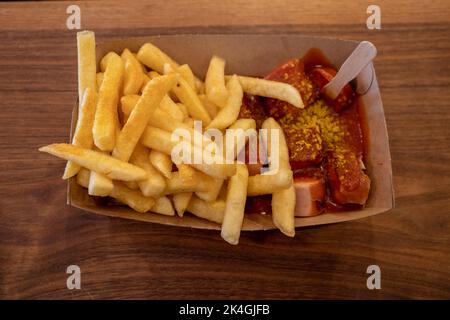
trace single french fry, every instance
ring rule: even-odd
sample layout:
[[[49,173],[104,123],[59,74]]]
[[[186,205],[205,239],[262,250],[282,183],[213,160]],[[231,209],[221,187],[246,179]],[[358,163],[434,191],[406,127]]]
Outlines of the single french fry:
[[[280,169],[277,174],[271,175],[258,174],[249,177],[248,182],[248,191],[247,189],[248,196],[254,196],[274,193],[290,187],[292,184],[292,179],[293,175],[291,170],[284,169]]]
[[[205,82],[206,95],[208,100],[212,102],[221,108],[223,108],[226,106],[228,97],[228,91],[225,85],[225,73],[224,75],[225,67],[225,60],[215,55],[213,55],[210,61],[209,67],[207,71]]]
[[[269,156],[271,153],[271,145],[272,147],[271,138],[272,135],[270,130],[274,130],[278,131],[279,142],[278,146],[279,162],[279,168],[283,169],[291,169],[289,158],[289,153],[285,137],[283,130],[279,124],[272,118],[268,118],[262,124],[261,128],[267,130],[267,141],[264,142],[267,148],[268,154]]]
[[[96,91],[98,92],[100,89],[103,79],[103,74],[104,76],[103,72],[98,72],[96,75]]]
[[[162,76],[154,79],[149,82],[143,92],[141,97],[133,109],[128,119],[120,133],[115,147],[112,153],[113,156],[123,161],[128,161],[134,149],[146,127],[150,118],[158,106],[162,99],[175,83],[177,77],[170,75],[168,76]]]
[[[211,128],[224,129],[231,125],[237,120],[242,103],[243,93],[242,88],[236,75],[235,75],[227,82],[228,98],[226,104],[218,113],[214,119],[210,122],[207,128]]]
[[[130,49],[124,49],[121,55],[122,60],[124,64],[124,76],[123,91],[123,95],[137,94],[141,87],[144,79],[144,75],[141,64],[129,50]]]
[[[303,102],[299,92],[296,88],[289,84],[281,82],[262,79],[253,77],[239,76],[239,80],[244,92],[255,95],[278,99],[289,103],[293,105],[298,108],[304,108]],[[225,76],[227,80],[232,78],[229,76]]]
[[[128,182],[124,182],[124,185],[128,188],[132,190],[138,190],[140,189],[138,183],[135,181],[126,181]]]
[[[155,203],[152,207],[151,210],[152,212],[160,214],[169,216],[173,216],[175,215],[175,211],[172,204],[171,200],[167,197],[164,196],[159,198],[155,199]]]
[[[181,193],[173,194],[172,198],[174,205],[176,211],[179,217],[183,217],[184,213],[186,210],[193,194],[193,192],[184,192],[186,193]]]
[[[53,144],[41,147],[39,151],[48,153],[63,159],[72,161],[83,167],[87,168],[87,169],[101,173],[111,179],[127,181],[136,181],[145,179],[147,177],[147,173],[143,169],[117,159],[103,153],[83,148],[68,144],[61,143],[59,144]]]
[[[122,183],[115,181],[113,190],[111,191],[110,196],[129,206],[133,209],[138,212],[143,213],[150,211],[154,205],[156,201],[152,198],[143,196],[140,191],[136,190],[132,190],[128,188]]]
[[[199,94],[206,94],[205,89],[206,91],[204,82],[199,79],[197,77],[194,79],[195,81],[196,92]]]
[[[226,204],[221,231],[221,235],[224,240],[231,244],[236,245],[238,244],[243,222],[245,206],[247,194],[247,187],[249,174],[245,164],[238,164],[237,166],[236,174],[230,178],[226,200]]]
[[[167,180],[167,186],[165,190],[165,194],[180,193],[189,192],[206,191],[210,189],[214,184],[214,180],[210,177],[198,171],[194,170],[191,174],[187,175],[181,171],[173,172],[171,178]]]
[[[145,147],[138,143],[135,148],[129,162],[143,169],[147,172],[147,178],[144,180],[138,181],[138,186],[143,194],[144,196],[158,198],[162,195],[166,187],[166,182],[164,178],[152,165],[148,160],[149,156],[149,150]]]
[[[147,72],[149,73],[147,74],[150,79],[155,79],[153,78],[158,77],[162,75],[155,71],[149,71],[151,72]]]
[[[168,155],[161,152],[155,150],[151,150],[149,156],[149,161],[165,178],[170,179],[172,174],[172,164],[171,157]]]
[[[88,87],[85,91],[82,102],[80,108],[79,114],[76,127],[72,141],[72,144],[83,148],[90,149],[93,147],[93,138],[92,129],[95,115],[96,103],[96,92]],[[68,161],[63,175],[63,179],[67,179],[75,175],[80,170],[80,166],[70,161]]]
[[[164,64],[168,63],[176,70],[180,65],[157,47],[150,43],[146,43],[138,50],[137,57],[140,62],[152,69],[160,74],[164,74]]]
[[[202,103],[212,119],[214,119],[219,111],[220,109],[217,105],[207,99],[206,95],[202,94],[198,94],[199,98]]]
[[[162,99],[162,100],[158,108],[167,113],[174,119],[181,122],[183,121],[185,117],[182,111],[178,105],[167,95]]]
[[[183,114],[183,118],[182,122],[183,121],[188,117],[189,117],[189,114],[187,108],[184,104],[180,103],[177,103],[178,106],[180,110]]]
[[[80,106],[86,89],[89,88],[94,92],[96,92],[96,63],[95,40],[95,36],[94,32],[90,31],[82,31],[77,33],[77,41],[78,63],[78,95]]]
[[[187,211],[193,214],[198,217],[221,224],[222,224],[224,215],[225,207],[225,200],[217,200],[213,202],[207,202],[200,199],[194,195],[191,199],[187,208]]]
[[[184,64],[180,66],[179,66],[176,71],[180,74],[183,79],[186,80],[186,81],[195,92],[196,90],[195,77],[192,71],[189,66],[190,65]]]
[[[144,89],[147,84],[151,79],[150,78],[146,73],[145,75],[144,73],[143,78],[142,84],[139,90],[140,93],[142,93]]]
[[[108,196],[111,192],[114,186],[112,180],[107,177],[104,175],[94,171],[91,171],[90,176],[89,182],[88,193],[89,195],[98,196]]]
[[[294,218],[296,199],[296,194],[295,189],[292,184],[289,188],[276,192],[272,194],[272,219],[276,227],[287,236],[291,237],[295,237],[295,218]]]
[[[289,188],[274,192],[272,195],[272,219],[275,226],[288,236],[293,237],[295,236],[295,220],[296,192],[293,183],[293,178],[291,178],[291,182]],[[266,145],[267,147],[269,157],[271,158],[272,153],[271,146],[271,130],[277,130],[279,135],[278,155],[279,159],[279,172],[275,175],[279,175],[282,171],[289,171],[292,173],[289,161],[289,154],[283,130],[273,118],[268,118],[262,123],[262,128],[268,130]]]
[[[199,192],[196,192],[197,197],[205,201],[214,201],[216,200],[221,189],[224,181],[223,179],[213,179],[214,182],[209,190],[203,192],[197,191]]]
[[[168,155],[171,155],[172,149],[176,146],[177,142],[171,140],[171,133],[167,131],[151,126],[147,126],[140,140],[141,143],[149,148],[162,152]]]
[[[93,127],[93,136],[95,145],[103,151],[110,151],[114,148],[116,137],[116,128],[117,124],[116,120],[117,116],[117,106],[119,97],[119,93],[123,76],[123,63],[120,57],[116,53],[112,53],[102,59],[107,61],[102,83],[99,91],[97,104]]]
[[[203,122],[203,126],[204,125],[210,124],[211,118],[197,95],[196,90],[192,89],[188,82],[179,76],[177,85],[172,88],[172,90],[178,98],[187,108],[190,116]],[[175,69],[170,66],[166,64],[165,67],[164,74],[169,74],[176,73]]]
[[[121,109],[124,115],[126,115],[128,118],[131,113],[133,109],[139,100],[141,96],[139,95],[133,94],[135,95],[130,95],[122,96],[120,100],[121,104]]]
[[[81,186],[85,188],[87,188],[89,187],[90,171],[84,168],[81,168],[77,174],[76,179],[77,183]]]

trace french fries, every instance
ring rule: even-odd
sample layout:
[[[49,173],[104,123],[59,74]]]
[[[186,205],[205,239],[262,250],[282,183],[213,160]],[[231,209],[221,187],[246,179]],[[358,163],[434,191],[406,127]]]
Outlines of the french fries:
[[[164,74],[164,64],[169,64],[175,71],[179,67],[178,63],[173,60],[165,53],[151,43],[146,43],[138,50],[137,57],[140,62],[152,69],[160,74]]]
[[[124,49],[121,56],[124,64],[124,76],[123,91],[123,95],[129,95],[138,93],[142,86],[144,79],[144,73],[141,66],[139,62],[135,57],[128,49]]]
[[[98,196],[108,196],[111,192],[114,186],[113,181],[102,174],[91,170],[89,178],[88,193],[89,195]],[[131,181],[129,182],[133,182],[135,181]]]
[[[143,146],[139,142],[135,148],[134,152],[130,158],[130,163],[131,163],[141,168],[147,172],[147,178],[138,182],[138,187],[141,191],[144,196],[157,198],[162,195],[166,187],[166,182],[164,178],[153,166],[148,160],[149,154],[149,150]]]
[[[128,161],[135,147],[146,127],[150,118],[162,99],[175,83],[176,77],[172,75],[158,77],[152,80],[148,83],[136,105],[133,109],[127,121],[121,131],[117,140],[117,143],[112,153],[113,156],[123,161]]]
[[[239,119],[244,92],[282,100],[302,109],[303,105],[299,92],[293,87],[284,83],[242,76],[225,76],[225,60],[215,55],[211,58],[204,82],[195,76],[188,64],[180,65],[160,49],[150,43],[144,44],[136,54],[127,49],[123,50],[120,56],[114,52],[107,53],[99,62],[100,70],[96,70],[95,49],[95,38],[93,32],[79,32],[77,36],[78,46],[78,88],[80,101],[78,119],[71,144],[58,143],[40,147],[39,151],[48,153],[68,161],[63,176],[64,180],[71,177],[92,196],[113,198],[112,204],[124,204],[139,213],[151,212],[167,216],[183,217],[186,212],[221,225],[221,237],[230,244],[238,244],[245,217],[245,205],[248,196],[272,194],[272,223],[285,234],[291,237],[295,235],[294,213],[296,196],[286,140],[279,124],[271,118],[265,120],[261,128],[268,130],[268,135],[261,137],[269,154],[269,174],[264,173],[250,176],[248,167],[238,155],[248,142],[249,148],[258,141],[255,119]],[[275,145],[276,139],[270,134],[279,132],[279,146]],[[174,158],[183,153],[182,161]],[[233,157],[229,157],[229,150],[233,150]],[[229,136],[229,129],[233,130],[233,136]]]
[[[288,188],[292,185],[292,179],[293,175],[291,170],[284,169],[280,169],[277,174],[271,175],[258,174],[249,177],[248,184],[248,196],[255,196],[267,194],[271,194],[278,191]]]
[[[155,204],[151,207],[151,211],[157,213],[164,215],[171,216],[175,215],[175,211],[173,207],[172,203],[169,198],[164,196],[164,197],[157,198],[155,201]]]
[[[189,84],[186,80],[179,76],[177,85],[172,88],[172,90],[178,98],[187,108],[189,115],[196,119],[201,120],[205,125],[209,124],[211,120],[210,116],[201,102],[195,91]],[[166,73],[167,75],[175,72],[171,71]]]
[[[293,184],[289,188],[276,192],[272,194],[272,219],[275,226],[280,229],[281,232],[290,237],[295,237],[295,219],[294,214],[296,199],[296,195],[295,190]]]
[[[289,103],[293,105],[298,108],[305,108],[301,97],[297,89],[291,85],[286,83],[274,81],[251,77],[239,76],[239,80],[244,92],[255,95],[278,99]],[[227,81],[233,77],[227,76],[226,77]]]
[[[155,204],[155,199],[148,197],[143,196],[141,192],[136,190],[132,190],[128,188],[122,183],[118,182],[114,182],[114,187],[111,192],[110,196],[129,206],[133,209],[138,212],[143,213],[150,211]]]
[[[227,82],[228,97],[225,106],[221,109],[213,120],[209,123],[208,128],[225,129],[236,121],[238,117],[240,108],[242,103],[243,93],[242,88],[236,75],[235,75]]]
[[[196,90],[196,84],[195,77],[192,71],[189,66],[190,65],[184,64],[177,68],[177,71],[182,77],[190,86],[193,90]]]
[[[293,185],[293,178],[291,177],[290,182],[291,182],[289,187],[272,193],[272,218],[274,225],[278,227],[285,235],[292,237],[295,235],[295,212],[296,196],[295,189]],[[263,129],[272,130],[277,130],[279,134],[279,165],[280,171],[287,171],[292,173],[289,161],[289,156],[288,149],[283,131],[283,130],[273,118],[269,118],[263,122],[262,127]],[[272,133],[268,132],[266,145],[267,147],[269,157],[271,157],[272,152],[270,138]]]
[[[184,213],[186,210],[193,194],[193,192],[184,192],[186,193],[181,193],[173,194],[172,201],[173,199],[174,206],[178,216],[183,218]]]
[[[207,71],[205,82],[206,95],[209,101],[210,101],[222,108],[224,108],[227,104],[228,95],[228,91],[225,85],[225,76],[224,72],[225,68],[225,60],[215,55],[213,55],[210,62],[209,67]]]
[[[77,33],[77,40],[78,62],[78,96],[81,108],[81,104],[86,89],[89,88],[92,92],[96,92],[96,62],[95,41],[95,37],[94,32],[90,31],[82,31]]]
[[[245,164],[238,164],[237,167],[236,174],[230,178],[226,200],[225,210],[223,218],[221,233],[222,238],[229,243],[234,245],[238,244],[243,221],[244,217],[244,213],[247,194],[248,172],[247,168]]]
[[[112,151],[114,147],[116,138],[116,129],[117,107],[119,96],[120,87],[122,83],[123,73],[124,69],[122,60],[117,54],[112,53],[103,58],[103,64],[106,64],[102,82],[99,92],[93,127],[93,137],[95,145],[102,151]]]
[[[199,191],[196,192],[197,197],[205,201],[215,201],[217,198],[224,182],[224,179],[219,179],[215,178],[214,180],[213,178],[213,183],[210,188],[206,191],[201,192]]]
[[[96,93],[89,86],[85,91],[80,107],[77,124],[72,141],[72,144],[86,149],[91,149],[93,146],[93,138],[92,129],[95,115],[96,101]],[[74,163],[69,161],[66,166],[65,171],[63,175],[63,179],[67,179],[75,175],[79,171],[81,167]]]
[[[52,144],[39,148],[39,151],[48,153],[63,159],[72,161],[83,167],[87,168],[87,169],[101,173],[111,179],[127,181],[138,181],[146,178],[147,174],[144,170],[140,168],[107,155],[100,152],[81,148],[73,145],[61,143],[59,144]]]
[[[96,75],[96,86],[97,92],[99,91],[103,80],[103,72],[98,72]]]
[[[224,216],[225,208],[225,200],[217,200],[213,202],[207,202],[202,200],[198,198],[194,195],[191,199],[187,208],[187,211],[193,214],[198,217],[220,224],[222,224]]]
[[[126,187],[123,183],[115,182],[113,187],[111,191],[108,195],[128,205],[137,212],[144,213],[149,211],[156,205],[156,201],[150,197],[145,197],[138,191],[132,190]],[[89,170],[81,169],[77,176],[77,183],[81,186],[85,188],[89,188],[89,175],[92,175],[93,172],[89,172]],[[158,213],[168,215],[172,215],[163,200],[159,200],[157,207]]]
[[[168,155],[155,150],[151,150],[149,156],[150,163],[162,174],[165,178],[170,179],[172,174],[172,163],[171,159]]]

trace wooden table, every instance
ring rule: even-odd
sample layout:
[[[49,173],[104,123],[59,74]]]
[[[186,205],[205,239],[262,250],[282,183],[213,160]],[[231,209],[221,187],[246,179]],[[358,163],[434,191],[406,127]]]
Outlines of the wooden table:
[[[416,298],[450,298],[450,89],[450,6],[447,0],[424,4],[414,1],[375,1],[382,9],[382,30],[366,29],[367,1],[349,1],[344,5],[332,0],[310,1],[237,0],[223,1],[188,1],[161,1],[120,4],[80,3],[83,29],[94,29],[98,41],[151,34],[198,33],[298,33],[372,41],[378,47],[378,56],[375,63],[386,113],[393,163],[397,207],[388,213],[348,223],[301,229],[295,239],[284,237],[277,231],[244,233],[237,248],[224,243],[218,232],[185,229],[97,216],[66,205],[66,182],[60,180],[65,162],[36,151],[38,147],[49,143],[68,141],[71,108],[77,97],[76,30],[66,30],[66,8],[75,2],[0,3],[0,178],[0,298],[64,299],[135,298],[161,299],[244,298],[296,299],[307,298],[345,299]],[[72,264],[79,265],[82,272],[82,290],[66,289],[66,267]],[[381,290],[368,290],[366,268],[374,264],[381,267]]]

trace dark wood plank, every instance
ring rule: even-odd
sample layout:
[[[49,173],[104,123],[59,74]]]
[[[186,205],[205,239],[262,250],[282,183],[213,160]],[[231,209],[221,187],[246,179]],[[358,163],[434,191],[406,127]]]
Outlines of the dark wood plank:
[[[67,206],[65,202],[65,182],[60,179],[64,166],[63,162],[37,152],[37,147],[56,141],[67,141],[72,106],[76,99],[76,53],[75,32],[65,30],[65,9],[70,2],[32,3],[1,3],[0,8],[0,138],[2,150],[0,157],[0,298],[87,298],[365,298],[450,298],[450,217],[450,111],[448,102],[450,98],[450,29],[448,1],[436,1],[428,5],[402,0],[393,4],[381,0],[383,30],[371,32],[365,28],[366,1],[349,1],[342,5],[330,0],[313,2],[233,1],[218,3],[197,0],[152,3],[137,2],[133,5],[82,3],[82,26],[95,30],[98,41],[151,34],[204,33],[292,32],[373,41],[379,50],[376,65],[389,130],[396,196],[396,208],[385,214],[348,223],[301,229],[295,239],[288,239],[276,231],[243,233],[239,246],[232,247],[223,242],[217,232],[185,229],[96,216]],[[366,288],[366,267],[377,263],[382,269],[382,290],[370,291]],[[67,290],[65,268],[71,264],[80,265],[82,272],[82,290]]]

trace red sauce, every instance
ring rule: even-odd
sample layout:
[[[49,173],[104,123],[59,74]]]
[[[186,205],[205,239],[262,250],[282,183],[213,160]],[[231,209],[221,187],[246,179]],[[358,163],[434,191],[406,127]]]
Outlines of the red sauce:
[[[323,212],[336,212],[362,209],[371,182],[360,167],[360,159],[364,160],[368,153],[367,134],[368,132],[364,112],[359,104],[359,100],[350,84],[345,87],[337,99],[331,101],[320,92],[321,88],[335,75],[336,71],[330,62],[319,49],[313,48],[307,52],[302,59],[293,59],[274,69],[265,79],[289,83],[298,89],[304,101],[305,109],[301,110],[279,100],[261,98],[257,100],[247,101],[244,105],[250,105],[250,113],[254,113],[259,123],[262,115],[274,117],[283,127],[288,145],[292,167],[297,180],[301,181],[303,176],[305,181],[312,177],[324,177],[327,192],[322,201],[318,201],[317,206]],[[271,195],[247,198],[246,212],[252,213],[259,212],[271,213]],[[315,123],[309,128],[307,120],[320,118],[325,111],[324,122]],[[333,134],[337,126],[339,133]]]

